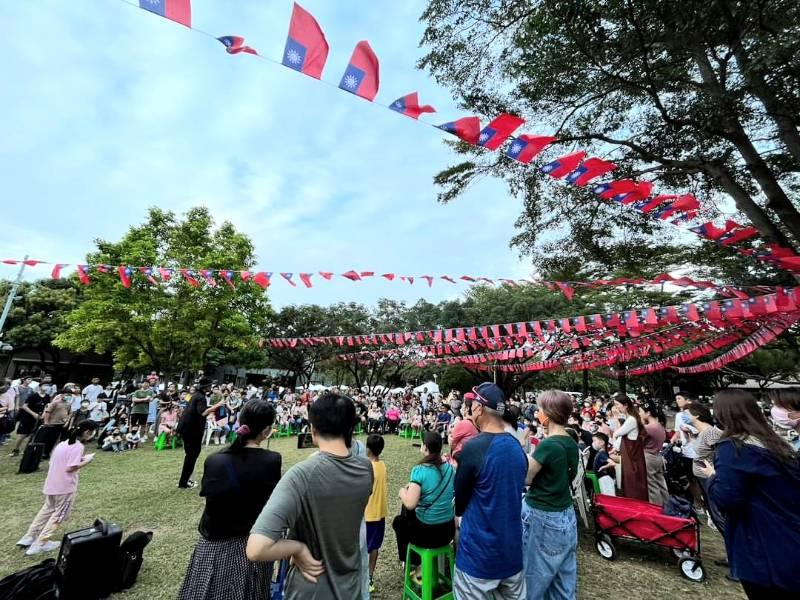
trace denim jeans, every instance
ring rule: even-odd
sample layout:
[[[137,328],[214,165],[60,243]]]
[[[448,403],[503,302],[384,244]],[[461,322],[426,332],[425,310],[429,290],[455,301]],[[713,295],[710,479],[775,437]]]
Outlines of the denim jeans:
[[[574,506],[559,512],[549,512],[530,507],[524,500],[522,507],[523,541],[523,555],[527,592],[527,600],[572,600],[576,597],[577,577],[576,551],[577,545],[577,526]]]

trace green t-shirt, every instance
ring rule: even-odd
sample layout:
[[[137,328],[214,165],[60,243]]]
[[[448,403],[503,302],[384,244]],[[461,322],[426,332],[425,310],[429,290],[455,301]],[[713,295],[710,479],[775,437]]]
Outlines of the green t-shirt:
[[[572,506],[571,483],[577,472],[579,450],[577,445],[569,435],[559,435],[546,438],[537,446],[533,455],[534,460],[542,466],[533,481],[526,496],[526,501],[531,507],[548,512],[560,512]]]
[[[454,493],[454,469],[450,464],[445,463],[438,468],[432,465],[417,465],[411,470],[410,482],[418,484],[422,490],[416,510],[416,517],[422,523],[430,525],[445,523],[454,519],[454,509],[453,505]]]
[[[148,398],[148,402],[136,402],[132,403],[131,414],[148,414],[149,410],[149,401],[152,396],[152,392],[139,389],[135,391],[131,396],[134,400],[145,398]]]

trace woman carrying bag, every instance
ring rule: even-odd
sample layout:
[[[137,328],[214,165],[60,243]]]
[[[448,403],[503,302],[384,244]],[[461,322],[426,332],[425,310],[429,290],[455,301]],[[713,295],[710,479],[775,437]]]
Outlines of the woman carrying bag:
[[[393,522],[397,540],[400,561],[405,563],[408,543],[423,548],[430,549],[442,547],[450,543],[455,535],[454,510],[453,506],[455,469],[441,458],[442,442],[441,436],[436,432],[426,432],[421,449],[424,458],[411,470],[410,483],[400,489],[399,496],[403,505],[403,511]],[[415,581],[420,579],[419,565],[414,574]]]

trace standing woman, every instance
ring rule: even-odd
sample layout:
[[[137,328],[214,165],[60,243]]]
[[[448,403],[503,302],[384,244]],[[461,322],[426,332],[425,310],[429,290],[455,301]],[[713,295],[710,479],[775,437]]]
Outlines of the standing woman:
[[[622,495],[626,497],[649,501],[647,470],[644,448],[644,441],[647,433],[638,410],[630,399],[625,395],[618,393],[615,397],[614,404],[620,416],[624,417],[624,423],[614,432],[613,437],[621,439],[620,453],[622,466]]]
[[[702,467],[703,474],[709,478],[709,498],[726,516],[725,537],[731,576],[740,580],[749,599],[787,600],[796,597],[800,586],[800,485],[800,467],[797,454],[789,444],[773,431],[752,395],[746,391],[728,389],[714,394],[714,412],[723,429],[723,436],[717,446],[714,464]]]
[[[708,493],[709,479],[703,474],[704,463],[713,464],[716,447],[722,436],[722,431],[714,426],[714,421],[710,411],[707,407],[697,403],[693,403],[688,408],[691,426],[697,430],[698,434],[691,442],[697,458],[693,459],[693,474],[697,479],[701,489],[703,498],[711,521],[724,537],[725,517],[710,500]]]
[[[275,410],[267,401],[255,399],[248,402],[241,411],[237,437],[229,447],[209,456],[205,462],[200,494],[206,498],[206,505],[199,526],[200,538],[192,554],[183,584],[178,595],[178,600],[267,600],[269,596],[270,565],[265,562],[253,562],[247,559],[245,551],[250,530],[281,477],[281,455],[259,447],[270,436],[275,418]]]
[[[529,490],[522,504],[523,554],[528,600],[550,599],[555,600],[570,600],[575,598],[577,583],[577,527],[571,492],[571,484],[577,472],[579,456],[578,445],[565,429],[574,407],[572,397],[562,391],[550,390],[540,394],[537,399],[539,410],[538,418],[547,435],[537,446],[529,463],[528,477]]]
[[[639,414],[644,424],[647,435],[644,441],[644,448],[647,476],[649,502],[662,507],[667,500],[669,495],[664,473],[665,469],[665,462],[661,452],[666,439],[665,418],[660,408],[650,400],[646,400],[639,408]]]

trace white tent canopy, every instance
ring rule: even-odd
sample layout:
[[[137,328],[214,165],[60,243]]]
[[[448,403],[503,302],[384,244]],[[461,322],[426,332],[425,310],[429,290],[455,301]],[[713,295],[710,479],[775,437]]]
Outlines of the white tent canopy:
[[[434,394],[440,393],[439,387],[437,383],[433,381],[429,381],[415,388],[413,392],[422,393],[426,387],[429,393]]]

